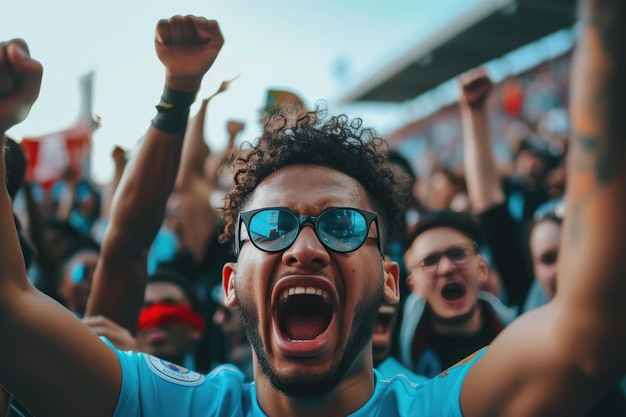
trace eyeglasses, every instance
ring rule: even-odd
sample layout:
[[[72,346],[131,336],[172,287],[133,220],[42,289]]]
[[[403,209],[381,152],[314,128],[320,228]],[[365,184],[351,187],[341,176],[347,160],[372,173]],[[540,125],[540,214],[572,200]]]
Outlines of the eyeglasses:
[[[558,251],[554,250],[555,251],[550,251],[542,254],[539,258],[539,262],[542,264],[547,265],[552,265],[557,262],[558,258]]]
[[[472,254],[476,254],[478,250],[478,246],[475,242],[471,249],[459,246],[452,247],[444,251],[434,253],[426,257],[420,262],[416,266],[423,268],[424,271],[428,273],[432,273],[436,271],[442,257],[445,256],[453,263],[457,266],[462,266],[468,263]]]
[[[248,239],[259,250],[267,252],[279,252],[287,249],[294,243],[303,227],[308,223],[312,226],[318,238],[325,248],[340,253],[346,253],[354,251],[361,247],[367,238],[378,240],[381,256],[383,252],[377,213],[361,209],[341,207],[343,208],[330,208],[324,211],[318,216],[298,216],[290,210],[285,208],[263,208],[240,213],[235,235],[237,252],[239,252],[244,242]],[[376,223],[377,237],[368,236],[372,222]],[[245,229],[241,228],[241,222],[245,225]]]

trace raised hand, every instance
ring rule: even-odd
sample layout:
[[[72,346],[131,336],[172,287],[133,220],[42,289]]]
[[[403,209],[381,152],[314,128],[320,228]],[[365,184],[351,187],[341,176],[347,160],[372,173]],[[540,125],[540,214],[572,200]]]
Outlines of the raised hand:
[[[115,146],[113,150],[111,155],[113,160],[116,167],[123,167],[126,163],[127,162],[126,151],[122,148],[119,146]]]
[[[473,108],[483,108],[487,98],[493,87],[492,82],[483,67],[466,72],[458,77],[458,82],[460,89],[460,104]]]
[[[229,136],[234,138],[237,134],[243,131],[245,127],[245,123],[241,122],[242,121],[229,120],[227,123],[227,131],[229,135]]]
[[[213,64],[223,44],[224,40],[217,21],[190,15],[185,16],[174,16],[169,19],[160,20],[156,27],[155,46],[158,57],[165,67],[166,71],[166,85],[171,88],[182,91],[197,91],[204,75]]]
[[[137,343],[135,339],[127,329],[121,326],[104,316],[98,315],[96,316],[90,316],[82,319],[83,323],[87,325],[96,335],[107,338],[112,344],[120,350],[128,351],[129,350],[137,351]]]
[[[0,43],[0,132],[4,132],[25,119],[39,94],[43,70],[42,65],[37,61],[31,58],[27,44],[22,39],[15,39]]]

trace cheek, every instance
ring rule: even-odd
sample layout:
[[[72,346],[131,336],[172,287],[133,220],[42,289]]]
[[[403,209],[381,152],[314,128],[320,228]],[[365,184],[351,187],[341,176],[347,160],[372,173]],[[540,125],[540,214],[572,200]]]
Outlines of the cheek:
[[[351,257],[343,259],[337,259],[333,267],[333,274],[337,274],[342,275],[348,288],[352,285],[356,285],[356,288],[360,287],[365,289],[366,291],[378,286],[383,282],[384,271],[381,257],[377,253],[371,256],[355,257]]]
[[[551,282],[555,281],[558,274],[558,264],[556,261],[554,264],[548,267],[547,266],[548,273],[547,273],[549,281]]]
[[[237,308],[244,307],[250,314],[259,315],[258,309],[265,305],[267,305],[265,301],[270,297],[270,290],[268,287],[269,280],[271,276],[271,270],[264,271],[259,263],[259,268],[253,269],[238,268],[233,279],[234,292],[236,297],[236,302]]]
[[[243,247],[236,265],[236,269],[233,277],[236,288],[240,291],[257,292],[262,291],[267,292],[267,285],[274,275],[276,269],[281,263],[281,259],[280,254],[270,254],[262,252],[253,247],[249,242]]]
[[[435,280],[422,277],[415,279],[416,286],[415,284],[415,287],[417,291],[417,292],[423,295],[427,295],[433,293],[435,290]]]
[[[556,272],[554,267],[548,266],[542,264],[536,265],[535,271],[536,279],[544,286],[549,284]]]
[[[259,291],[254,289],[250,283],[246,281],[240,279],[236,279],[234,285],[234,289],[237,300],[237,303],[244,303],[245,305],[256,304],[254,296],[255,293],[259,293]]]

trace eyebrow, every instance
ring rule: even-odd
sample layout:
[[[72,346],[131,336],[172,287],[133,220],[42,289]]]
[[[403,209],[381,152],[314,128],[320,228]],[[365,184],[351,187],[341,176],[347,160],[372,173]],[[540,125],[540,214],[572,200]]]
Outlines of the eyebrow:
[[[439,254],[440,254],[449,250],[455,248],[467,249],[467,247],[465,247],[463,243],[459,243],[457,244],[453,244],[443,249],[435,250],[428,252],[421,257],[420,261],[432,255]],[[468,249],[474,249],[473,248],[475,247],[473,246]]]

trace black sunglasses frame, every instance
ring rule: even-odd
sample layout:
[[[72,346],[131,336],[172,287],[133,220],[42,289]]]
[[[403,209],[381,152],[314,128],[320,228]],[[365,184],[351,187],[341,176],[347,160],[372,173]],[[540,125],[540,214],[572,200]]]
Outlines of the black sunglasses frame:
[[[328,246],[319,236],[318,223],[318,219],[330,212],[337,210],[351,210],[359,213],[365,218],[368,232],[373,221],[376,225],[377,237],[370,237],[377,240],[380,253],[384,258],[383,246],[380,233],[380,226],[377,213],[359,208],[349,207],[331,207],[326,209],[317,216],[299,216],[290,209],[283,207],[265,207],[257,209],[246,211],[239,214],[235,234],[235,242],[236,254],[239,255],[243,242],[240,237],[241,231],[241,225],[243,221],[249,234],[250,221],[257,213],[268,210],[280,210],[289,213],[298,220],[298,230],[292,242],[284,248],[274,251],[268,250],[260,247],[250,238],[250,242],[258,249],[264,252],[275,253],[289,249],[297,239],[305,224],[311,224],[318,239],[325,248],[334,252],[341,253],[347,253],[355,251],[364,244],[368,237],[367,235],[357,247],[348,251],[339,251]]]

